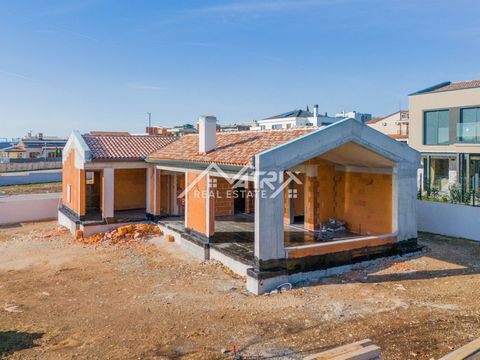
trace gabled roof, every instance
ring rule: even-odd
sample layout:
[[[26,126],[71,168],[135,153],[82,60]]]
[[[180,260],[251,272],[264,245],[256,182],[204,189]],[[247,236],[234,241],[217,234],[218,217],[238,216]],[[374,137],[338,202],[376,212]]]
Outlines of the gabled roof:
[[[84,134],[82,137],[87,145],[91,153],[92,160],[140,160],[146,158],[146,156],[177,140],[177,138],[172,136],[142,135],[102,135]]]
[[[163,148],[148,156],[148,161],[177,161],[203,163],[213,163],[227,165],[234,165],[239,166],[252,165],[252,158],[257,154],[274,147],[319,129],[318,127],[310,127],[306,128],[302,128],[275,130],[251,131],[225,132],[216,132],[216,149],[206,154],[199,154],[198,134],[185,135],[175,142]]]
[[[449,81],[440,83],[418,91],[409,95],[414,95],[430,93],[458,90],[474,88],[480,87],[480,80],[473,80],[467,81],[457,82],[453,83]]]
[[[313,113],[309,111],[298,109],[299,110],[294,110],[277,115],[263,119],[264,120],[276,119],[280,119],[294,117],[312,117],[313,115]]]

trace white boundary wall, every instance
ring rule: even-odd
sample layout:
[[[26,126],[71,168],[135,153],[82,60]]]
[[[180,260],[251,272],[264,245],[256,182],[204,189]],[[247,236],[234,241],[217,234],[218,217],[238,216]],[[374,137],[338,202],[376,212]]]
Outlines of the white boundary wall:
[[[29,221],[56,219],[61,198],[61,193],[49,193],[47,194],[37,194],[19,195],[4,197],[0,197],[0,224],[6,224]]]
[[[480,207],[476,207],[456,204],[417,200],[417,222],[418,230],[428,232],[449,236],[458,237],[480,241]]]

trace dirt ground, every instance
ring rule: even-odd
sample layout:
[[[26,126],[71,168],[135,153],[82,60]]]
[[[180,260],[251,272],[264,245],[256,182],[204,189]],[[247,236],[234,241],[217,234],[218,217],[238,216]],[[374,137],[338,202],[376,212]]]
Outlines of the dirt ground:
[[[16,185],[0,186],[0,195],[5,196],[25,194],[52,193],[57,192],[62,192],[62,182],[55,182],[53,183],[29,184],[20,185]]]
[[[160,238],[152,240],[159,247],[140,246],[130,247],[87,245],[76,243],[66,232],[58,230],[54,221],[0,228],[0,357],[22,359],[226,359],[232,357],[220,351],[237,346],[243,359],[300,359],[308,354],[369,337],[381,347],[384,359],[436,359],[480,335],[480,243],[425,234],[421,234],[421,244],[426,247],[424,252],[405,261],[386,261],[340,276],[325,279],[319,284],[267,296],[254,296],[247,293],[242,279],[233,279],[217,263],[197,261],[177,245]]]

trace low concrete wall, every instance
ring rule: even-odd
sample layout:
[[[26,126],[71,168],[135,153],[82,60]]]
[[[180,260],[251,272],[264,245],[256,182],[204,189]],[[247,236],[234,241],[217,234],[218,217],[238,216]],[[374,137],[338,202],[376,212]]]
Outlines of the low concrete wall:
[[[0,175],[0,186],[12,185],[29,184],[45,183],[54,182],[58,182],[62,181],[62,174],[60,170],[58,171],[51,171],[41,172],[43,171],[36,172],[22,173],[18,174],[12,173],[5,174]]]
[[[61,198],[61,193],[50,193],[48,194],[38,194],[20,195],[5,197],[0,197],[0,224],[5,224],[29,221],[56,219],[57,217],[58,208]]]
[[[417,200],[417,220],[418,230],[428,232],[449,236],[458,237],[480,241],[480,207],[474,207],[466,205]]]

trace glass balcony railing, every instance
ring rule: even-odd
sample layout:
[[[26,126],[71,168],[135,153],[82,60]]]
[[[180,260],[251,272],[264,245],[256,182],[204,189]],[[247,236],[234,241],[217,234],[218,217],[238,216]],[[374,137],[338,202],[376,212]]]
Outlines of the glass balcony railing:
[[[480,143],[480,123],[458,123],[457,126],[457,140],[458,142],[467,143]]]

